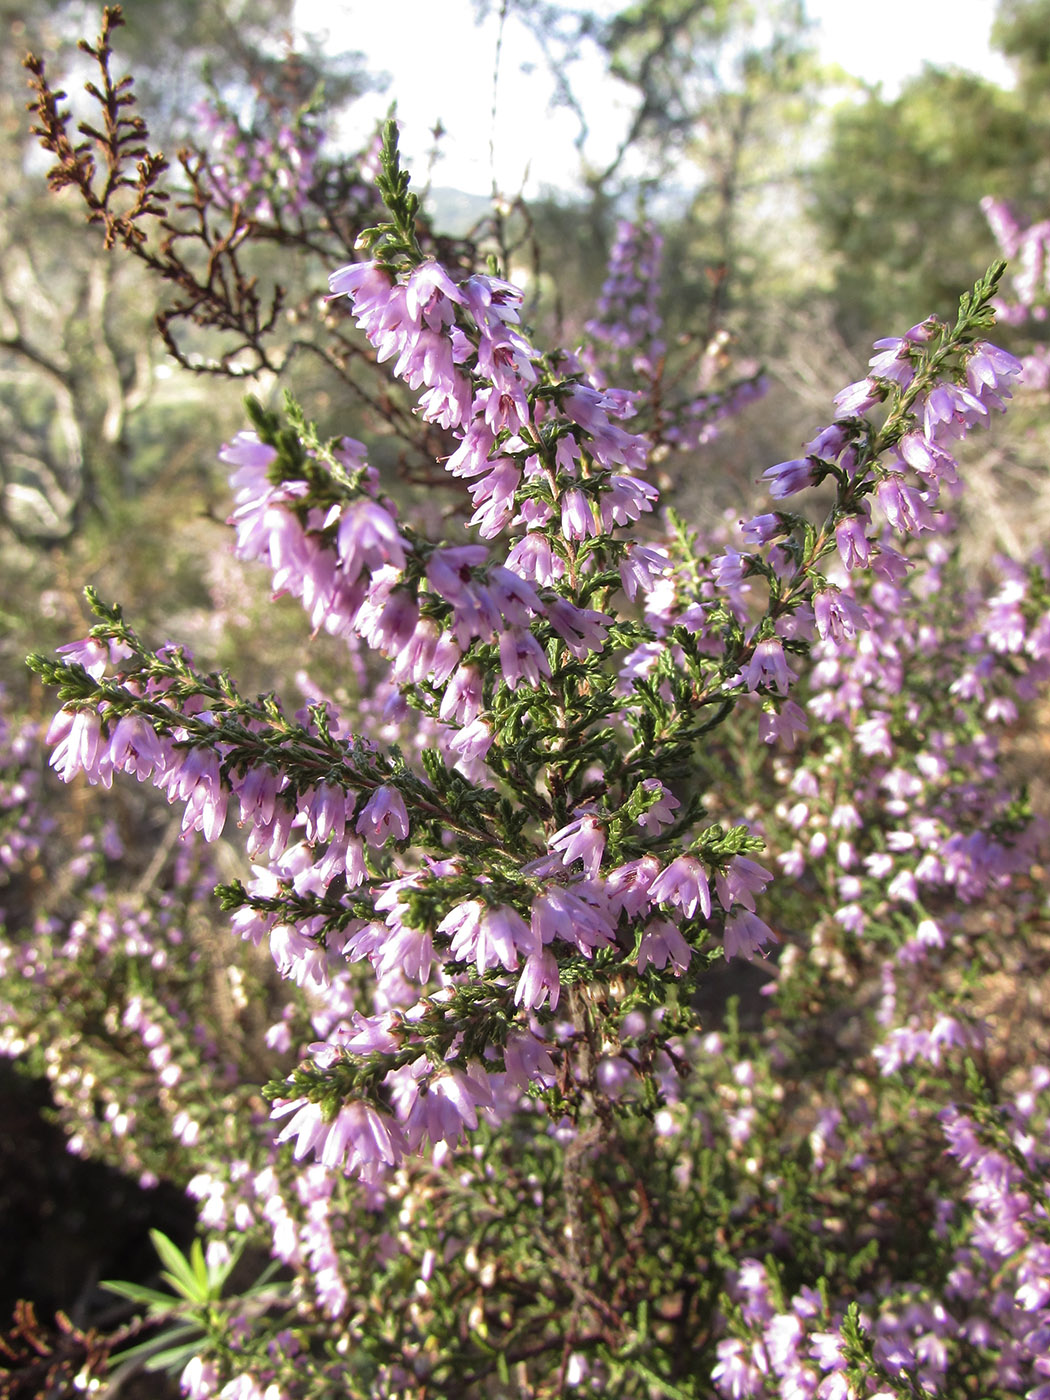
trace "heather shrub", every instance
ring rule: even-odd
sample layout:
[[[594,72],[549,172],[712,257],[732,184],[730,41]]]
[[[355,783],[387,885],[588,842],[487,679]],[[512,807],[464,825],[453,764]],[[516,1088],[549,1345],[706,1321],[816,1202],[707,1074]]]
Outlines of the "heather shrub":
[[[371,156],[382,201],[333,267],[319,337],[348,374],[346,421],[324,432],[289,392],[280,407],[249,397],[246,426],[219,453],[230,473],[232,546],[341,648],[330,688],[299,676],[255,696],[169,638],[152,639],[92,589],[89,634],[29,663],[58,699],[46,736],[55,781],[123,792],[164,829],[151,788],[175,810],[169,839],[135,872],[103,824],[78,853],[63,847],[59,804],[41,801],[39,732],[4,730],[4,866],[27,890],[0,951],[4,1052],[48,1073],[72,1149],[184,1187],[197,1205],[200,1238],[186,1255],[158,1235],[163,1287],[112,1281],[141,1319],[73,1349],[81,1384],[138,1364],[172,1373],[189,1398],[535,1395],[871,1397],[1050,1395],[1046,1024],[1015,1021],[1020,979],[1045,963],[1044,828],[1018,779],[1014,737],[1040,698],[1050,662],[1050,561],[1039,554],[974,571],[952,532],[965,481],[958,444],[1005,410],[1023,363],[990,340],[1005,265],[996,263],[947,320],[932,316],[876,344],[867,377],[842,389],[810,439],[763,473],[763,495],[721,521],[691,522],[673,509],[671,482],[764,386],[757,368],[714,352],[701,379],[660,338],[660,232],[645,220],[621,226],[603,294],[582,346],[542,347],[485,240],[444,245],[423,220],[390,123]],[[207,204],[314,256],[310,200],[333,197],[312,122],[252,154],[223,114],[219,164],[194,168]],[[44,140],[111,239],[148,258],[168,216],[148,151],[133,175],[118,131],[106,149],[128,178],[130,209],[105,202],[38,63],[34,68]],[[251,320],[255,364],[271,365],[267,326],[242,290],[209,303],[207,328],[236,338]],[[430,462],[422,482],[376,469],[394,436]],[[32,882],[62,891],[41,904]]]

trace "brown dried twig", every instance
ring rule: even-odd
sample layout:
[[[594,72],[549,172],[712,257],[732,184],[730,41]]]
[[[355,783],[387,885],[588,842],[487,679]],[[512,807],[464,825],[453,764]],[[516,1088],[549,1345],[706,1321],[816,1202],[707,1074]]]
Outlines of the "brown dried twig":
[[[48,173],[49,186],[56,192],[70,186],[78,189],[88,208],[88,221],[103,224],[107,249],[118,241],[131,250],[139,248],[147,236],[140,223],[145,219],[163,217],[169,196],[157,183],[169,164],[162,154],[149,152],[145,120],[129,110],[135,105],[130,75],[114,83],[110,71],[112,31],[124,23],[120,5],[104,9],[101,33],[94,46],[82,39],[78,47],[98,62],[102,84],[86,83],[86,89],[102,108],[102,129],[85,122],[78,123],[77,132],[90,139],[75,144],[69,135],[70,111],[59,106],[68,94],[50,88],[42,59],[30,53],[24,61],[33,95],[29,108],[40,122],[31,129],[57,161]],[[98,167],[93,148],[102,154],[106,173],[99,189],[96,184]],[[122,209],[116,202],[120,191],[132,191],[131,198]],[[131,162],[135,162],[135,177],[128,172]]]
[[[264,306],[255,277],[246,272],[238,256],[253,227],[238,204],[221,211],[223,227],[216,227],[216,208],[207,185],[207,170],[203,157],[183,152],[178,161],[187,178],[188,194],[174,207],[181,220],[171,217],[172,194],[159,183],[171,164],[163,154],[149,150],[146,120],[131,110],[135,103],[131,76],[114,81],[111,71],[113,31],[124,23],[120,5],[105,7],[100,35],[94,45],[82,40],[78,46],[98,64],[99,81],[86,83],[86,90],[102,110],[100,123],[79,122],[76,133],[89,139],[75,143],[69,132],[72,113],[61,105],[68,94],[50,87],[43,60],[31,53],[24,61],[33,95],[29,107],[38,120],[31,130],[56,160],[47,177],[53,192],[75,187],[87,207],[87,222],[103,226],[106,249],[121,245],[177,291],[176,299],[157,315],[157,325],[168,350],[179,363],[193,371],[237,375],[275,368],[265,342],[276,323],[284,301],[284,289],[277,285]],[[187,320],[197,327],[234,336],[234,343],[214,360],[188,354],[177,341],[172,326]],[[151,241],[151,224],[160,237]]]
[[[38,1321],[32,1303],[21,1300],[16,1303],[13,1322],[8,1330],[0,1333],[0,1400],[35,1400],[39,1397],[69,1395],[88,1390],[90,1382],[98,1380],[106,1371],[111,1350],[128,1339],[130,1329],[124,1328],[113,1334],[104,1334],[93,1329],[83,1330],[74,1325],[63,1312],[56,1313],[54,1328],[46,1328]]]

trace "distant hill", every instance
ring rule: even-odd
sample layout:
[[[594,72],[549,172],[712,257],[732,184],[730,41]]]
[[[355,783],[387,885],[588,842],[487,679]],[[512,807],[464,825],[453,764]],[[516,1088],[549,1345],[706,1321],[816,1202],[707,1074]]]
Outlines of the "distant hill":
[[[455,236],[464,234],[489,211],[491,203],[489,196],[473,194],[449,187],[435,186],[427,193],[426,206],[434,221],[435,226],[443,232]]]

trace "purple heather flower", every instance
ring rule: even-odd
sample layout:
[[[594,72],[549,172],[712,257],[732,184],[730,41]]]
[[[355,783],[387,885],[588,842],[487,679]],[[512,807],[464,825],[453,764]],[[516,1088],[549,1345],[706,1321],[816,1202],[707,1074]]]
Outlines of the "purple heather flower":
[[[457,757],[458,762],[467,763],[484,759],[493,741],[493,730],[490,723],[479,716],[470,721],[448,741],[448,747]]]
[[[134,774],[140,782],[149,777],[155,767],[161,768],[164,758],[164,747],[159,737],[142,716],[132,713],[121,716],[110,739],[108,757],[114,768]]]
[[[275,447],[262,443],[255,432],[243,431],[236,435],[232,443],[223,445],[218,455],[221,461],[238,469],[231,478],[231,483],[236,493],[246,493],[255,496],[266,491],[271,485],[267,477],[268,470],[278,455]]]
[[[836,542],[844,567],[850,570],[867,567],[871,557],[872,541],[867,537],[865,523],[860,516],[849,516],[839,522],[836,528]]]
[[[789,749],[793,748],[798,739],[806,734],[809,728],[805,713],[794,701],[788,699],[782,701],[776,709],[764,710],[760,718],[759,729],[760,740],[768,744],[779,742]]]
[[[844,1370],[846,1365],[846,1359],[842,1351],[842,1337],[837,1333],[829,1333],[815,1332],[810,1334],[810,1344],[809,1352],[823,1371]]]
[[[657,779],[645,779],[640,786],[648,793],[656,793],[656,799],[648,809],[640,814],[637,820],[638,825],[644,829],[659,832],[661,826],[673,824],[675,819],[674,813],[681,805],[678,799]]]
[[[653,904],[666,903],[680,907],[687,918],[692,918],[698,907],[706,920],[711,914],[711,901],[707,875],[703,866],[695,857],[683,854],[671,862],[650,885],[648,892],[649,901]]]
[[[617,406],[615,401],[587,385],[577,383],[566,393],[562,405],[564,413],[590,435],[589,450],[596,463],[607,468],[622,466],[632,471],[644,471],[647,466],[648,443],[644,437],[626,432],[609,421],[609,409]]]
[[[385,305],[395,285],[389,275],[373,261],[344,265],[329,275],[330,292],[332,296],[349,295],[354,298],[355,308],[363,314],[376,307]]]
[[[648,855],[617,867],[607,874],[604,884],[604,890],[611,911],[616,915],[622,909],[632,921],[649,908],[650,902],[648,892],[660,871],[660,864],[655,856]]]
[[[475,927],[469,923],[453,939],[451,951],[459,960],[475,960],[479,973],[483,973],[490,967],[500,966],[508,970],[515,970],[519,967],[518,951],[528,956],[537,949],[537,941],[529,924],[510,906],[502,905],[495,908],[484,908]]]
[[[325,843],[334,835],[337,840],[343,837],[348,813],[353,808],[353,800],[340,788],[321,783],[317,788],[311,790],[300,799],[299,810],[306,816],[306,837],[309,842]],[[244,794],[243,786],[237,793],[241,803],[242,815],[244,811]],[[272,805],[273,798],[272,793],[270,799]]]
[[[415,631],[419,620],[419,610],[415,595],[410,589],[399,587],[401,576],[393,567],[384,567],[373,574],[371,584],[354,620],[355,629],[370,646],[388,656],[397,654],[407,646]]]
[[[393,368],[393,373],[415,391],[424,387],[440,390],[439,402],[447,406],[449,399],[458,399],[459,378],[454,368],[453,347],[446,335],[424,328],[404,340],[400,347],[400,353]],[[427,405],[433,409],[438,408],[438,400],[432,400]]]
[[[478,1067],[476,1076],[451,1067],[437,1073],[424,1057],[390,1072],[385,1081],[410,1150],[418,1150],[427,1142],[456,1144],[466,1128],[476,1129],[478,1123],[477,1109],[492,1106],[492,1093],[484,1070]],[[422,1093],[420,1086],[425,1075],[427,1079]]]
[[[633,543],[629,543],[619,566],[622,586],[628,598],[633,602],[639,591],[650,592],[658,577],[666,573],[670,567],[670,562],[664,551]]]
[[[562,532],[565,538],[571,540],[582,540],[598,534],[598,529],[589,500],[585,494],[577,488],[571,488],[563,493],[561,499],[561,518]]]
[[[1021,375],[1024,368],[1022,362],[1002,349],[987,342],[981,342],[974,345],[966,361],[966,376],[970,389],[976,394],[981,394],[988,389],[997,392],[1010,389],[1014,379]]]
[[[505,1071],[509,1082],[515,1087],[523,1089],[534,1080],[542,1081],[549,1076],[552,1083],[555,1075],[555,1067],[546,1046],[531,1032],[517,1030],[510,1033],[503,1049]]]
[[[753,1342],[749,1352],[744,1342],[736,1338],[723,1338],[717,1345],[718,1361],[711,1371],[711,1379],[718,1387],[720,1394],[732,1400],[749,1400],[760,1395],[765,1384],[764,1377],[769,1368],[764,1349],[759,1341]]]
[[[1006,202],[986,195],[980,202],[980,206],[993,233],[1005,257],[1012,260],[1017,254],[1021,245],[1021,230],[1017,220]]]
[[[954,457],[943,448],[916,431],[905,435],[899,443],[899,452],[905,463],[931,483],[952,485],[957,482],[957,464]]]
[[[876,489],[877,498],[891,526],[900,533],[918,533],[923,530],[933,528],[933,517],[918,491],[906,485],[903,477],[892,472],[882,479]]]
[[[68,663],[81,665],[93,679],[100,680],[111,660],[111,646],[95,638],[88,638],[58,647],[57,652],[65,658]],[[131,655],[125,647],[124,655]]]
[[[433,330],[443,330],[450,322],[453,314],[450,302],[462,304],[464,298],[443,267],[433,259],[422,263],[413,270],[406,285],[406,305],[409,313],[417,323],[425,322]]]
[[[534,352],[526,339],[520,334],[503,325],[495,336],[485,334],[480,338],[477,350],[477,366],[481,376],[503,391],[520,391],[521,387],[531,387],[537,382],[538,374],[531,358]]]
[[[406,543],[400,535],[395,521],[388,511],[377,503],[367,500],[360,500],[343,507],[338,530],[338,540],[340,559],[346,577],[351,581],[355,580],[363,569],[374,571],[387,564],[398,570],[404,569]]]
[[[803,450],[807,455],[826,461],[836,461],[849,443],[849,436],[844,426],[837,424],[832,424],[819,432],[811,441],[804,445]]]
[[[396,653],[391,671],[391,679],[398,685],[417,684],[426,679],[432,679],[436,685],[444,684],[455,668],[462,654],[457,643],[441,631],[431,618],[419,618],[411,634]],[[436,662],[440,649],[441,659]]]
[[[763,478],[769,481],[769,493],[776,499],[782,499],[798,492],[813,484],[813,463],[807,458],[786,461],[770,467],[763,472]]]
[[[331,1169],[342,1169],[347,1173],[364,1171],[367,1175],[382,1165],[395,1166],[400,1162],[406,1149],[406,1143],[400,1128],[389,1116],[364,1101],[351,1101],[344,1104],[329,1127],[319,1157],[323,1165]]]
[[[396,974],[400,974],[414,982],[425,983],[429,978],[435,955],[432,937],[429,931],[406,927],[392,913],[387,920],[388,928],[375,938],[376,948],[369,958],[381,983]]]
[[[871,568],[878,578],[894,585],[901,583],[910,569],[914,567],[913,562],[883,542],[871,557]]]
[[[484,906],[480,900],[473,899],[454,906],[438,925],[437,933],[455,939],[463,938],[473,950]],[[469,960],[473,955],[472,951],[464,960]]]
[[[840,418],[848,418],[862,415],[875,405],[883,400],[885,392],[871,377],[852,383],[840,391],[833,400]]]
[[[778,514],[774,513],[762,513],[740,522],[740,530],[743,537],[751,546],[757,547],[768,543],[778,535],[784,533],[784,526]]]
[[[316,993],[328,987],[330,982],[326,952],[308,935],[310,931],[307,924],[297,925],[284,922],[275,922],[269,932],[269,942],[271,955],[278,970],[282,976]]]
[[[747,569],[750,564],[750,557],[730,548],[723,554],[711,560],[710,571],[714,584],[721,588],[737,588],[742,583]]]
[[[874,344],[874,348],[880,352],[869,360],[873,378],[889,380],[897,384],[904,390],[911,383],[915,373],[911,358],[912,344],[905,338],[890,337],[878,340]]]
[[[553,548],[546,534],[538,530],[530,530],[513,547],[507,557],[507,566],[533,582],[546,587],[555,583],[564,573],[565,567],[564,562]]]
[[[505,431],[515,436],[529,421],[529,406],[524,387],[514,379],[499,385],[493,385],[478,392],[474,400],[474,412],[481,413],[488,428],[495,436]]]
[[[483,678],[479,669],[475,665],[463,663],[459,665],[447,684],[439,709],[440,718],[447,723],[454,721],[462,726],[476,719],[480,711],[483,698]]]
[[[764,1340],[767,1353],[776,1374],[782,1376],[797,1364],[799,1347],[806,1334],[801,1320],[795,1312],[778,1314],[770,1319],[764,1330]],[[804,1392],[799,1395],[799,1400],[803,1400]]]
[[[764,867],[744,856],[736,855],[731,858],[724,872],[716,872],[715,880],[718,896],[724,910],[729,911],[735,902],[753,912],[755,908],[755,896],[762,894],[774,876]]]
[[[364,836],[370,846],[381,847],[391,835],[396,840],[405,840],[409,833],[409,821],[403,797],[396,787],[384,784],[376,789],[362,810],[355,825],[355,830]]]
[[[868,625],[864,611],[856,601],[836,588],[828,587],[816,591],[812,597],[817,630],[822,639],[830,638],[836,642],[841,643],[854,637],[859,630],[866,630]]]
[[[453,476],[467,478],[480,476],[492,470],[497,463],[506,459],[491,455],[496,446],[495,436],[483,422],[473,422],[462,437],[460,445],[445,463],[446,469]]]
[[[776,935],[765,923],[749,910],[744,909],[732,914],[726,919],[724,933],[724,945],[726,958],[741,956],[750,960],[756,952],[768,943],[777,941]]]
[[[606,532],[611,532],[616,525],[624,526],[638,519],[641,514],[652,510],[658,496],[656,488],[637,478],[624,474],[617,474],[610,477],[599,497],[599,507],[602,524]]]
[[[594,816],[584,814],[572,821],[552,835],[548,842],[549,849],[560,853],[563,863],[567,866],[577,859],[581,859],[587,878],[594,878],[598,873],[606,841],[606,832]]]
[[[198,1356],[194,1356],[186,1365],[180,1375],[180,1389],[187,1400],[210,1400],[217,1394],[220,1382],[218,1370],[214,1363],[204,1361]]]
[[[546,948],[538,948],[526,958],[515,992],[514,1003],[532,1009],[538,1008],[549,997],[551,1011],[556,1008],[560,995],[560,981],[557,960]]]
[[[461,288],[467,304],[478,327],[491,333],[502,333],[505,323],[516,323],[519,319],[518,311],[522,298],[520,290],[512,284],[489,275],[474,274]]]
[[[801,878],[806,868],[805,856],[799,848],[795,847],[780,854],[777,858],[777,863],[788,878],[797,880]]]
[[[47,730],[46,743],[56,745],[49,761],[50,765],[64,782],[69,782],[79,772],[84,772],[90,782],[101,782],[108,787],[112,780],[112,765],[109,758],[109,748],[104,739],[98,709],[73,711],[63,709],[56,714]]]
[[[778,638],[769,638],[756,644],[751,658],[746,664],[740,675],[747,689],[753,691],[762,685],[772,689],[782,696],[787,694],[793,675],[788,666],[782,644]]]
[[[531,912],[531,928],[539,944],[547,945],[557,938],[569,943],[585,956],[590,958],[593,948],[608,946],[613,940],[613,927],[603,913],[565,886],[552,884],[533,901]]]
[[[547,657],[535,636],[529,631],[517,628],[509,628],[501,634],[499,643],[500,661],[503,680],[512,691],[523,681],[533,687],[538,687],[543,677],[550,677],[551,673]]]
[[[181,762],[164,775],[164,783],[169,801],[182,800],[186,805],[182,822],[182,831],[199,830],[209,842],[216,840],[221,833],[225,822],[229,792],[220,779],[218,756],[213,752],[200,747],[180,754]]]
[[[866,757],[881,756],[892,760],[894,753],[893,742],[888,723],[889,717],[885,711],[874,711],[868,719],[858,724],[855,730],[855,737],[858,748]]]
[[[615,620],[610,616],[592,609],[579,608],[567,599],[555,596],[550,599],[545,608],[548,620],[574,657],[583,660],[592,652],[601,652],[604,646],[607,627]]]
[[[691,959],[692,951],[675,924],[666,919],[658,918],[652,920],[646,925],[638,951],[637,964],[641,973],[650,963],[661,972],[669,962],[674,973],[680,976],[686,969]]]
[[[492,565],[488,571],[488,583],[493,603],[509,625],[527,627],[533,616],[541,616],[546,611],[533,585],[527,580],[502,565]]]
[[[515,494],[521,482],[521,473],[514,461],[510,459],[500,459],[489,473],[476,479],[469,488],[476,509],[467,524],[477,526],[483,538],[492,538],[502,530],[514,514],[516,503]]]

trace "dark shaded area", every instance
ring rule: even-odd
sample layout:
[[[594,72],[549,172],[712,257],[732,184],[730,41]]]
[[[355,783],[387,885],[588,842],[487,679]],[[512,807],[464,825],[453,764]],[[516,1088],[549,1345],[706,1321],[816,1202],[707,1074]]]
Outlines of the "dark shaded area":
[[[761,1029],[768,1004],[767,989],[773,978],[773,967],[765,961],[747,962],[740,958],[715,964],[705,972],[703,981],[693,994],[690,1004],[700,1017],[702,1032],[724,1031],[728,1023],[727,1010],[731,1001],[735,1000],[737,1023],[742,1030],[752,1032]]]
[[[19,1297],[33,1300],[42,1322],[61,1309],[79,1325],[106,1326],[125,1319],[125,1304],[99,1287],[99,1280],[117,1278],[156,1285],[158,1262],[148,1234],[157,1227],[185,1249],[194,1235],[195,1211],[184,1193],[166,1182],[149,1191],[110,1167],[71,1155],[62,1131],[41,1116],[51,1104],[47,1084],[20,1076],[8,1061],[0,1059],[0,1318],[6,1324]]]

